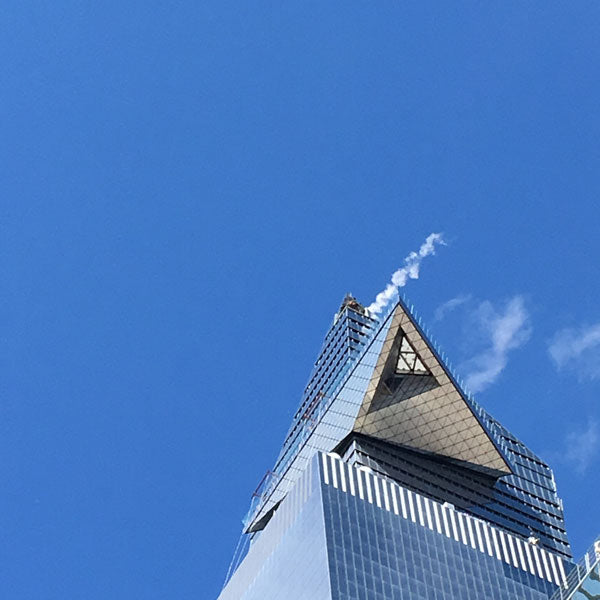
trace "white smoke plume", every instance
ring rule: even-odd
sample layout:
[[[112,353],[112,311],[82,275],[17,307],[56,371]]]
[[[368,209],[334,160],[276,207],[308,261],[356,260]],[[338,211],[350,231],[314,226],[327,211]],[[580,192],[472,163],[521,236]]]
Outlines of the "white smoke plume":
[[[383,308],[396,296],[399,287],[404,287],[409,279],[418,279],[421,261],[427,256],[435,254],[435,244],[446,245],[444,241],[441,233],[432,233],[426,239],[417,252],[411,252],[404,260],[404,265],[392,274],[391,281],[382,292],[377,295],[374,302],[367,307],[371,314],[376,315],[382,312]]]

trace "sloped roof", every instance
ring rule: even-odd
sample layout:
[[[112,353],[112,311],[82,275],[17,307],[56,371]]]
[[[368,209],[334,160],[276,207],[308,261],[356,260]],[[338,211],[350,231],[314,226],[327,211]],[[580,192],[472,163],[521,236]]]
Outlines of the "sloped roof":
[[[394,443],[439,455],[469,464],[473,467],[499,476],[512,473],[510,466],[494,439],[492,433],[478,417],[470,404],[423,333],[403,305],[399,303],[394,310],[390,327],[354,425],[354,431]]]

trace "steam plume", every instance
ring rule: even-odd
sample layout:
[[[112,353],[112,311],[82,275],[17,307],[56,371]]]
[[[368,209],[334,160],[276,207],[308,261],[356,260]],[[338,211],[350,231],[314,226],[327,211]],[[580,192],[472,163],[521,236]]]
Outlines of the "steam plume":
[[[426,239],[417,252],[411,252],[404,260],[404,265],[392,274],[391,281],[382,292],[377,295],[375,300],[372,304],[368,306],[368,310],[374,315],[380,314],[383,309],[394,297],[400,287],[404,287],[409,279],[418,279],[419,275],[420,264],[424,258],[435,253],[435,244],[446,245],[444,241],[441,233],[432,233]]]

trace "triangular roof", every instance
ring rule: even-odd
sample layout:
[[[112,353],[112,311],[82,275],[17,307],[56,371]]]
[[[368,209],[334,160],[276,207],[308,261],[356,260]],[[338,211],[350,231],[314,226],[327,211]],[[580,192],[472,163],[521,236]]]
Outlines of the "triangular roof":
[[[474,468],[500,476],[512,473],[508,463],[489,432],[474,411],[472,406],[405,307],[400,302],[394,310],[390,327],[354,425],[354,431],[387,441],[455,460]]]

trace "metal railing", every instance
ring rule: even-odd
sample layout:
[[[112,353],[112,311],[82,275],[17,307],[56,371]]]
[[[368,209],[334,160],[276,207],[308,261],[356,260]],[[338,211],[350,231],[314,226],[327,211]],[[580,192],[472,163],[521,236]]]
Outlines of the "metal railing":
[[[573,568],[568,574],[564,583],[550,598],[550,600],[569,600],[574,594],[581,583],[600,562],[600,535],[588,550],[587,550],[582,558]]]

